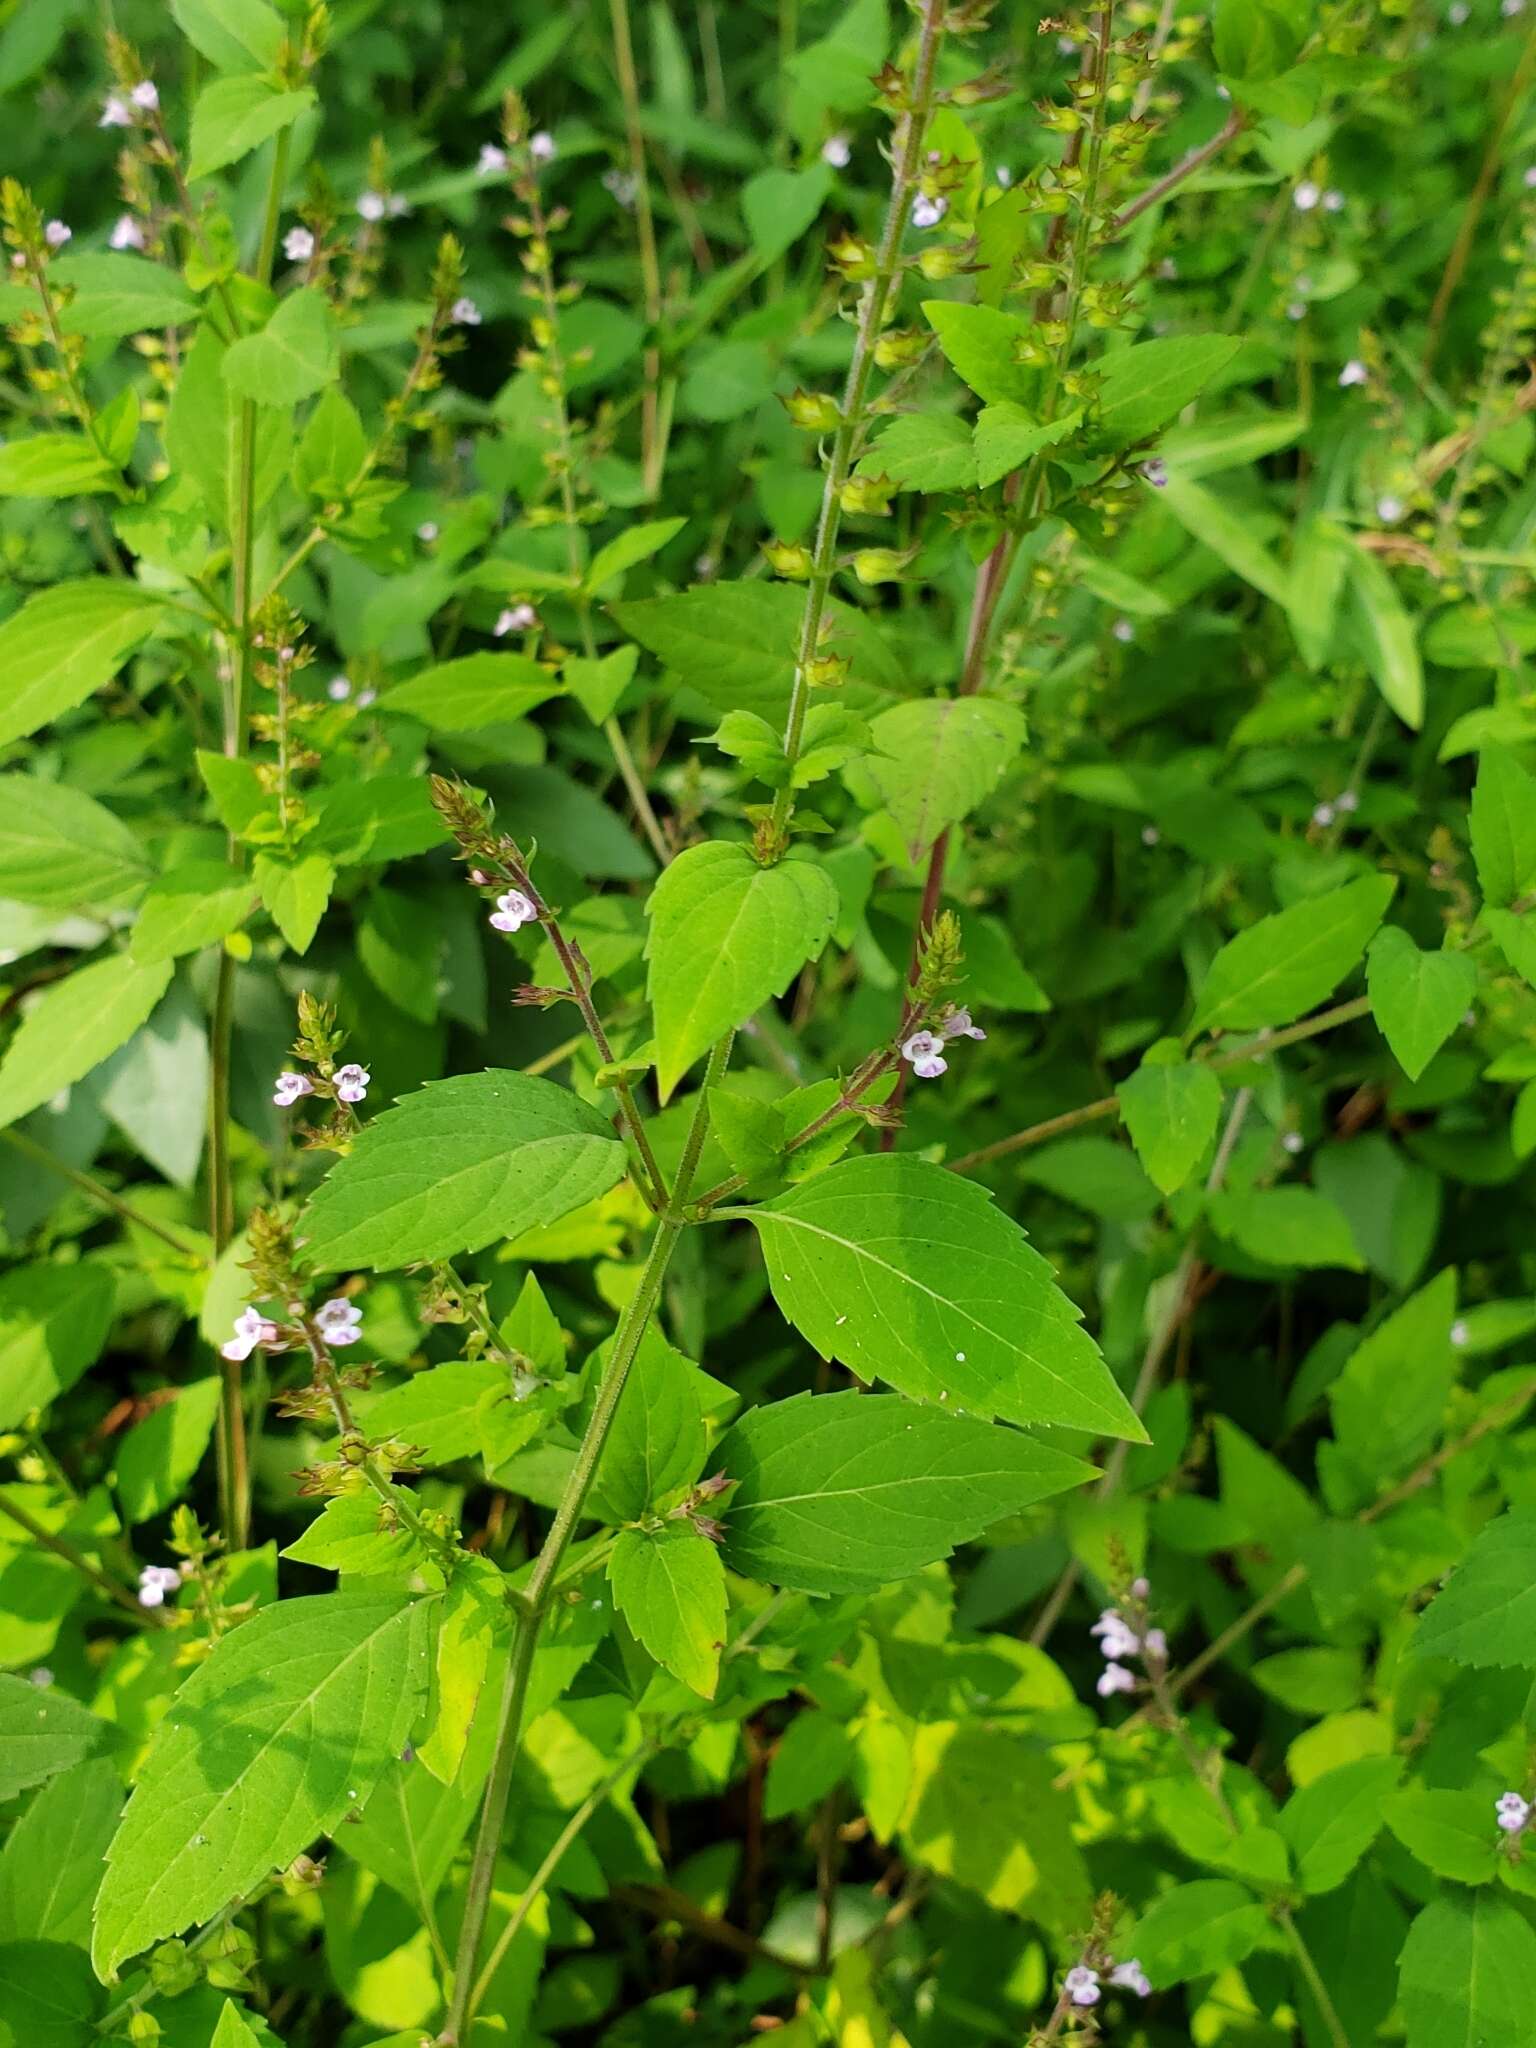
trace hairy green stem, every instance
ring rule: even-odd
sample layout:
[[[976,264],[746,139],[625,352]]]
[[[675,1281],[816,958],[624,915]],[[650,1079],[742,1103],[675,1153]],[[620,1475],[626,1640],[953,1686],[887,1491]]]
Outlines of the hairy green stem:
[[[799,760],[810,694],[809,668],[817,653],[833,574],[842,513],[841,494],[859,450],[866,421],[865,404],[875,363],[875,351],[900,265],[899,250],[920,172],[923,144],[934,101],[936,67],[947,10],[943,0],[924,0],[921,31],[908,110],[903,114],[888,207],[876,255],[874,274],[866,281],[860,301],[855,342],[827,464],[811,566],[797,644],[796,662],[783,745],[790,766]],[[795,806],[791,775],[776,795],[771,818],[771,837],[782,844]]]
[[[638,1286],[620,1318],[611,1355],[568,1481],[520,1602],[515,1637],[501,1701],[493,1764],[484,1799],[467,1889],[453,1994],[445,2027],[437,2038],[441,2048],[453,2048],[462,2041],[475,1996],[476,1967],[489,1907],[496,1860],[501,1844],[512,1777],[520,1752],[524,1708],[542,1620],[563,1559],[577,1525],[608,1440],[629,1373],[659,1299],[665,1274],[685,1225],[678,1208],[686,1198],[708,1130],[709,1089],[724,1076],[732,1039],[727,1035],[712,1050],[674,1187],[673,1205],[658,1221]]]

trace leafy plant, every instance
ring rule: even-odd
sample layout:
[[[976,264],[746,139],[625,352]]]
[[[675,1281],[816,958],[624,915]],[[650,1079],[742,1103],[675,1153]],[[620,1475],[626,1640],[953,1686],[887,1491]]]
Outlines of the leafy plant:
[[[1065,20],[984,0],[486,10],[277,0],[14,0],[0,9],[0,83],[11,119],[0,497],[0,1216],[0,2043],[486,2048],[497,2041],[944,2048],[992,2042],[1536,2041],[1532,1164],[1536,1146],[1536,718],[1529,695],[1536,224],[1529,156],[1536,38],[1514,6],[1227,0],[1187,13],[1120,0]]]

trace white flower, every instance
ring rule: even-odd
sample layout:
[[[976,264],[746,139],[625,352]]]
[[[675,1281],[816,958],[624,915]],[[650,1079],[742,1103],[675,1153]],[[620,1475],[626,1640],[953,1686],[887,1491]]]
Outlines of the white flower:
[[[601,182],[621,206],[627,209],[633,207],[638,191],[637,182],[633,174],[619,168],[612,168],[602,174]]]
[[[29,1682],[34,1686],[40,1689],[45,1689],[53,1684],[54,1676],[53,1672],[48,1666],[40,1665],[31,1670],[28,1675]]]
[[[496,899],[496,910],[490,914],[489,922],[494,929],[507,933],[516,933],[523,925],[537,920],[538,913],[535,905],[524,893],[516,889],[510,889]]]
[[[505,150],[493,143],[482,144],[476,167],[477,175],[483,178],[500,174],[507,169],[508,160]]]
[[[1359,795],[1354,789],[1345,789],[1336,800],[1336,810],[1342,814],[1354,813],[1359,807]]]
[[[1291,1156],[1299,1155],[1304,1150],[1305,1140],[1303,1134],[1295,1130],[1289,1130],[1282,1135],[1281,1141],[1283,1149]]]
[[[1511,19],[1519,16],[1524,10],[1524,0],[1501,0],[1500,12],[1503,17]]]
[[[1100,1650],[1106,1659],[1113,1661],[1138,1654],[1141,1646],[1139,1638],[1116,1609],[1102,1611],[1098,1621],[1090,1628],[1090,1633],[1100,1639]]]
[[[1159,457],[1152,457],[1140,465],[1140,473],[1144,480],[1154,488],[1161,489],[1167,486],[1168,474],[1165,462]]]
[[[1369,377],[1369,373],[1365,364],[1360,359],[1349,359],[1341,369],[1338,379],[1339,387],[1348,388],[1367,384]]]
[[[940,1023],[940,1035],[944,1041],[950,1041],[960,1037],[965,1037],[980,1041],[985,1040],[987,1033],[975,1024],[967,1007],[959,1007],[950,1011]]]
[[[317,1313],[315,1320],[320,1332],[330,1346],[345,1346],[358,1341],[361,1335],[361,1311],[346,1297],[338,1297],[327,1301]]]
[[[557,153],[557,145],[552,135],[547,131],[537,131],[530,137],[528,146],[530,158],[535,162],[544,163],[551,161]]]
[[[841,134],[836,134],[828,138],[822,146],[820,154],[824,162],[837,169],[845,168],[851,160],[851,148],[847,137]]]
[[[1525,1828],[1531,1812],[1530,1804],[1517,1792],[1509,1791],[1500,1796],[1496,1803],[1497,1824],[1500,1829],[1508,1833],[1518,1833]]]
[[[1335,820],[1335,806],[1330,802],[1324,801],[1317,804],[1312,813],[1312,823],[1319,827],[1329,827]]]
[[[1536,166],[1530,166],[1524,171],[1522,182],[1527,189],[1536,188]]]
[[[285,1070],[278,1075],[272,1100],[277,1106],[286,1108],[301,1098],[314,1093],[314,1084],[308,1076],[292,1071]]]
[[[1151,1589],[1149,1580],[1144,1576],[1139,1576],[1131,1583],[1130,1592],[1132,1599],[1144,1602],[1150,1599]]]
[[[371,1076],[370,1071],[356,1063],[348,1063],[337,1069],[334,1075],[338,1100],[355,1105],[364,1099]]]
[[[438,523],[427,519],[417,526],[416,537],[423,543],[429,545],[438,539],[440,530]]]
[[[1312,180],[1305,180],[1297,185],[1293,194],[1293,204],[1298,211],[1307,212],[1315,209],[1322,197],[1321,188]]]
[[[387,210],[387,205],[383,196],[371,190],[366,190],[360,194],[356,203],[356,211],[365,222],[375,223],[383,219]]]
[[[167,1595],[177,1592],[182,1584],[179,1568],[147,1566],[140,1571],[139,1580],[138,1601],[142,1607],[154,1609],[163,1606]]]
[[[145,237],[142,227],[131,213],[125,213],[119,216],[112,229],[109,238],[110,247],[115,250],[144,249]]]
[[[1285,310],[1287,319],[1297,323],[1306,316],[1307,308],[1305,302],[1300,299],[1295,299],[1288,304]]]
[[[310,229],[302,225],[296,225],[285,233],[283,244],[284,253],[288,260],[295,263],[307,262],[313,255],[315,247],[315,237]]]
[[[534,630],[539,624],[538,613],[531,603],[521,602],[501,610],[492,630],[495,637],[505,637],[508,633]]]
[[[1453,0],[1453,4],[1447,9],[1447,18],[1452,26],[1463,26],[1470,16],[1470,6],[1467,0]]]
[[[412,211],[410,203],[404,196],[397,194],[391,194],[388,198],[386,204],[387,215],[392,218],[401,218],[407,216]]]
[[[125,128],[133,125],[133,113],[128,101],[118,94],[109,94],[105,100],[97,125],[101,128]]]
[[[342,702],[351,696],[352,684],[345,675],[336,675],[327,683],[327,697],[333,701]]]
[[[1402,519],[1406,509],[1402,500],[1389,492],[1378,498],[1375,509],[1378,518],[1385,524],[1394,524]]]
[[[377,699],[377,690],[371,687],[365,687],[359,691],[355,700],[358,708],[366,708],[372,705]]]
[[[51,249],[61,248],[72,239],[72,229],[60,219],[53,219],[48,222],[44,230],[44,240]]]
[[[156,111],[160,105],[158,91],[152,80],[145,79],[134,86],[131,91],[130,98],[134,106],[142,111],[151,112]]]
[[[1146,847],[1151,848],[1157,846],[1160,842],[1161,835],[1159,829],[1154,824],[1149,824],[1143,827],[1140,835],[1142,844]]]
[[[1325,211],[1336,214],[1344,210],[1347,202],[1344,194],[1339,190],[1331,188],[1323,192],[1323,204]]]
[[[995,168],[994,175],[997,184],[1004,189],[1010,188],[1014,175],[1007,165],[1000,165]]]
[[[483,316],[477,303],[470,297],[466,295],[456,299],[451,308],[450,317],[453,322],[470,326],[477,326],[481,324]]]
[[[1109,1982],[1113,1986],[1135,1992],[1139,1997],[1147,1997],[1153,1989],[1137,1958],[1132,1958],[1113,1967],[1109,1974]]]
[[[1072,2004],[1079,2007],[1091,2007],[1099,2001],[1101,1994],[1098,1973],[1084,1965],[1077,1965],[1067,1972],[1063,1982],[1063,1989]]]
[[[915,1074],[924,1079],[937,1078],[947,1071],[947,1061],[942,1057],[943,1040],[930,1031],[920,1030],[907,1038],[900,1047],[901,1056],[910,1063]]]
[[[948,200],[941,196],[930,197],[920,193],[912,204],[911,217],[913,226],[924,230],[933,228],[942,220],[948,209]]]
[[[1450,1343],[1457,1348],[1463,1348],[1468,1344],[1470,1333],[1466,1320],[1458,1318],[1452,1324],[1449,1333]]]
[[[1130,619],[1122,617],[1116,620],[1112,627],[1112,635],[1119,643],[1128,644],[1134,640],[1135,634],[1134,626]]]
[[[245,1359],[259,1346],[275,1344],[279,1337],[278,1325],[263,1317],[254,1307],[247,1307],[237,1318],[234,1325],[234,1335],[221,1346],[221,1356],[236,1363]]]
[[[1106,1698],[1118,1693],[1127,1693],[1134,1690],[1137,1682],[1134,1674],[1127,1668],[1116,1662],[1109,1662],[1095,1685],[1098,1695]]]
[[[1167,1644],[1165,1632],[1160,1629],[1152,1629],[1147,1632],[1142,1645],[1143,1655],[1165,1662],[1167,1657]]]

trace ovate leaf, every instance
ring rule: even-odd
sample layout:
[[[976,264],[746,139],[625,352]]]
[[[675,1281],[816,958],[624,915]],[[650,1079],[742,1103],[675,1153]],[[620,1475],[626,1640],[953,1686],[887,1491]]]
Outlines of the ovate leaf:
[[[1536,1934],[1521,1911],[1500,1893],[1486,1890],[1448,1892],[1422,1908],[1410,1927],[1400,1960],[1399,1999],[1410,2048],[1531,2048],[1536,2041]]]
[[[1503,907],[1525,892],[1536,879],[1536,781],[1503,746],[1489,745],[1482,748],[1470,811],[1471,842],[1479,881],[1486,903]]]
[[[718,1682],[720,1653],[724,1643],[727,1606],[723,1563],[715,1544],[684,1523],[670,1523],[654,1531],[630,1528],[620,1532],[607,1569],[616,1605],[637,1638],[657,1662],[697,1693],[712,1699]]]
[[[94,2023],[104,2001],[101,1986],[95,1981],[84,1953],[54,1940],[12,1942],[0,1947],[0,2014],[6,2027],[6,2040],[32,2048],[88,2048],[99,2037]]]
[[[464,731],[520,718],[560,691],[557,681],[532,658],[514,653],[482,652],[437,666],[386,692],[380,703],[383,709],[405,713],[440,731]]]
[[[858,465],[862,474],[888,477],[902,489],[930,492],[960,489],[977,483],[977,466],[969,423],[955,416],[916,413],[897,417],[888,424]]]
[[[14,1122],[84,1076],[130,1039],[146,1020],[169,985],[173,969],[170,960],[142,966],[124,953],[94,961],[49,989],[27,1015],[0,1061],[0,1129]]]
[[[1422,726],[1424,714],[1424,681],[1414,621],[1386,570],[1374,555],[1357,545],[1350,547],[1345,558],[1356,609],[1355,618],[1363,654],[1385,702],[1414,732]]]
[[[231,344],[224,357],[223,374],[229,389],[239,397],[264,407],[287,407],[320,390],[337,374],[338,348],[335,321],[323,292],[308,286],[283,299],[264,328]]]
[[[878,750],[864,765],[901,832],[910,858],[917,862],[947,827],[968,815],[999,784],[1026,736],[1023,713],[1001,700],[972,697],[917,700],[883,712],[873,721],[872,730]]]
[[[70,285],[76,295],[60,317],[62,326],[86,337],[117,336],[183,324],[198,317],[199,301],[175,271],[160,263],[125,253],[106,252],[68,256],[52,267],[58,282]]]
[[[153,631],[161,612],[160,600],[127,581],[102,577],[58,584],[34,597],[0,626],[0,672],[6,682],[0,710],[0,746],[25,736],[78,704],[114,675],[127,657]]]
[[[360,1265],[380,1269],[477,1250],[495,1240],[546,1226],[612,1188],[625,1172],[625,1149],[601,1113],[550,1081],[492,1069],[433,1083],[392,1107],[365,1129],[312,1197],[301,1226],[307,1258],[324,1271]]]
[[[1210,1146],[1220,1114],[1222,1095],[1221,1084],[1207,1067],[1178,1059],[1176,1044],[1165,1058],[1155,1046],[1142,1061],[1141,1067],[1118,1086],[1120,1113],[1147,1174],[1164,1194],[1171,1194],[1187,1180]]]
[[[1097,438],[1105,447],[1122,448],[1147,438],[1172,419],[1233,359],[1242,345],[1239,336],[1193,335],[1150,340],[1107,352],[1095,366],[1101,379],[1094,423]]]
[[[302,853],[294,858],[259,852],[255,858],[253,881],[265,908],[290,948],[301,957],[309,948],[330,899],[336,872],[330,860],[318,853]]]
[[[141,964],[173,959],[221,940],[243,922],[256,902],[253,880],[226,862],[201,860],[179,865],[154,884],[144,899],[131,939],[131,955]]]
[[[821,952],[837,920],[838,896],[832,877],[812,859],[792,855],[771,867],[761,866],[741,844],[713,842],[685,850],[664,872],[650,899],[649,993],[654,1015],[659,1090],[665,1100],[687,1069],[723,1035],[745,1023],[764,1003],[781,994],[802,967]]]
[[[235,71],[270,68],[275,64],[285,33],[283,20],[265,0],[170,0],[171,12],[181,30],[197,50],[220,70]]]
[[[1271,1925],[1265,1907],[1243,1887],[1228,1879],[1200,1879],[1160,1894],[1141,1918],[1128,1942],[1154,1986],[1168,1987],[1190,1977],[1211,1975],[1240,1961],[1264,1941]]]
[[[1279,1816],[1280,1831],[1292,1853],[1297,1879],[1307,1893],[1327,1893],[1342,1884],[1370,1847],[1383,1824],[1383,1801],[1395,1788],[1404,1768],[1401,1757],[1363,1757],[1324,1773],[1293,1794]]]
[[[141,895],[151,873],[141,841],[119,817],[80,791],[19,772],[0,777],[0,898],[62,911],[84,906],[117,907]]]
[[[1038,423],[1023,407],[1006,401],[983,408],[974,425],[975,481],[984,488],[1001,479],[1048,446],[1054,446],[1074,432],[1082,423],[1082,408],[1074,408],[1058,418]]]
[[[1422,952],[1399,926],[1385,926],[1372,939],[1367,958],[1367,988],[1374,1017],[1397,1061],[1411,1079],[1417,1080],[1465,1016],[1476,988],[1476,970],[1468,955],[1444,950]]]
[[[914,1405],[898,1396],[845,1392],[817,1396],[802,1394],[750,1412],[730,1430],[719,1452],[719,1465],[737,1485],[723,1509],[726,1563],[748,1577],[799,1590],[840,1594],[864,1590],[908,1576],[980,1534],[993,1522],[1092,1479],[1094,1467],[1008,1428]]]
[[[10,1800],[20,1792],[74,1766],[103,1744],[108,1731],[105,1724],[69,1695],[51,1686],[41,1687],[18,1675],[0,1672],[0,1799]]]
[[[116,1301],[116,1283],[107,1267],[88,1261],[71,1264],[39,1264],[20,1268],[0,1278],[0,1429],[13,1429],[33,1410],[44,1408],[79,1379],[99,1356],[111,1327]]]
[[[43,433],[0,444],[0,496],[51,499],[104,492],[112,489],[114,473],[92,440],[81,434]]]
[[[178,1389],[169,1400],[162,1400],[124,1436],[113,1476],[125,1520],[134,1525],[168,1509],[180,1496],[200,1464],[210,1442],[220,1402],[220,1381],[212,1377]]]
[[[125,1959],[213,1914],[360,1809],[410,1733],[427,1691],[431,1604],[402,1604],[397,1593],[364,1590],[282,1601],[226,1634],[177,1692],[157,1733],[112,1847],[96,1910],[92,1960],[105,1978]]]
[[[1249,1029],[1288,1023],[1330,994],[1358,960],[1391,900],[1396,884],[1390,876],[1368,876],[1262,919],[1220,948],[1197,996],[1191,1031]]]
[[[1512,1667],[1536,1669],[1536,1510],[1517,1507],[1487,1524],[1477,1535],[1463,1560],[1421,1616],[1415,1641],[1418,1653],[1476,1667]]]
[[[1024,318],[985,306],[955,301],[925,301],[921,309],[937,335],[942,351],[959,376],[981,398],[991,403],[1006,402],[1028,404],[1037,376],[1018,359],[1018,348],[1030,339],[1030,325]]]
[[[317,104],[313,90],[281,91],[260,73],[245,73],[216,80],[202,89],[193,107],[187,176],[199,179],[243,157]]]
[[[118,1770],[105,1757],[89,1757],[56,1776],[36,1794],[10,1832],[0,1857],[0,1942],[44,1938],[85,1948],[89,1945],[91,1910],[104,1856],[119,1820],[124,1794]]]
[[[607,1513],[616,1521],[640,1521],[665,1495],[697,1479],[704,1463],[707,1443],[699,1370],[652,1327],[646,1329],[625,1385],[598,1471],[597,1486]],[[600,1365],[606,1361],[612,1340],[597,1353]]]
[[[768,1203],[741,1212],[760,1234],[770,1286],[784,1314],[824,1358],[837,1358],[866,1382],[881,1378],[901,1392],[959,1413],[1026,1423],[1058,1423],[1140,1441],[1145,1434],[1048,1264],[982,1188],[926,1161],[892,1154],[845,1160]]]

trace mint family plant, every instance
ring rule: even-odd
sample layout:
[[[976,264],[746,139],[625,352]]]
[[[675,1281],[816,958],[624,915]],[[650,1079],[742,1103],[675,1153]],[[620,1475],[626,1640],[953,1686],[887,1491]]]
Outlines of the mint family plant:
[[[996,0],[484,10],[237,0],[19,0],[0,17],[9,150],[0,643],[0,1211],[0,2042],[222,2048],[575,2042],[929,2048],[992,2043],[1536,2040],[1536,1524],[1530,1480],[1536,1325],[1536,709],[1530,699],[1536,35],[1515,6],[1231,0],[1188,11],[1121,0],[1061,19]]]

